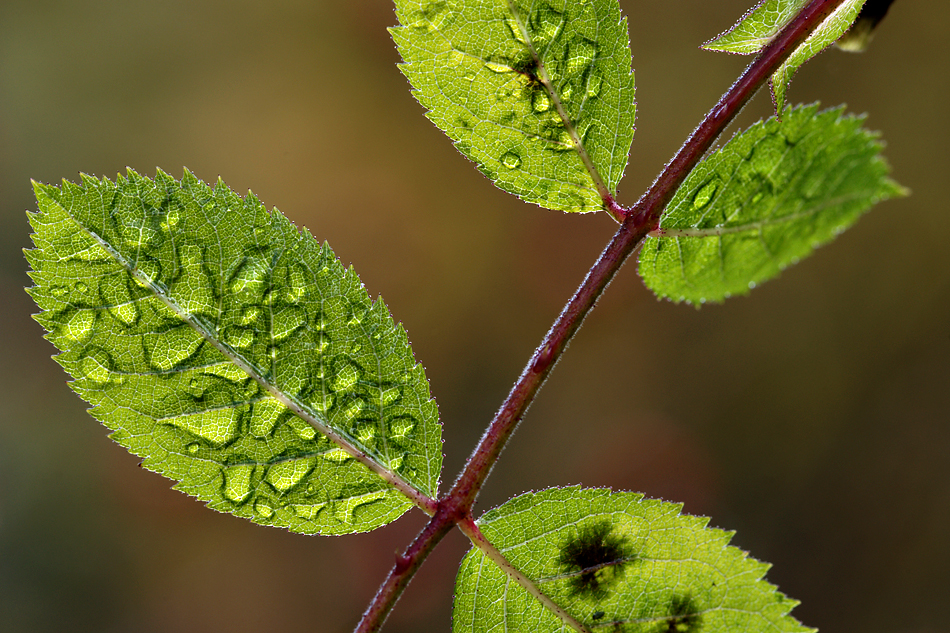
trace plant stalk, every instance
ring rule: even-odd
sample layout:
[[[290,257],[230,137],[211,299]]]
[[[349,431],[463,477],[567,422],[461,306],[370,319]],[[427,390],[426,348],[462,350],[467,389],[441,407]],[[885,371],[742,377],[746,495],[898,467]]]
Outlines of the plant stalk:
[[[729,124],[776,70],[844,0],[812,0],[762,51],[705,117],[642,197],[629,210],[618,206],[611,215],[621,215],[624,221],[538,347],[479,442],[453,486],[439,501],[436,513],[396,563],[362,618],[355,633],[368,633],[378,631],[411,578],[427,556],[453,525],[471,521],[471,509],[494,464],[544,382],[604,290],[628,258],[642,243],[650,231],[657,228],[663,211],[679,187]],[[471,538],[476,531],[462,529]]]
[[[497,459],[545,380],[603,291],[627,259],[642,243],[648,233],[657,227],[663,211],[681,184],[733,119],[784,61],[844,0],[813,0],[774,39],[749,66],[706,116],[646,192],[632,208],[625,210],[622,224],[535,352],[478,444],[452,488],[443,498],[443,502],[454,504],[461,514],[469,511]]]

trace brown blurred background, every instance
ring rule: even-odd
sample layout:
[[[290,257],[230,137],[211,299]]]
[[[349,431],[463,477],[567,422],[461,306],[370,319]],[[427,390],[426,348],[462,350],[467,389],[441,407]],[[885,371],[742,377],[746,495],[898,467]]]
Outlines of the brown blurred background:
[[[70,389],[35,321],[21,249],[29,243],[24,210],[33,207],[29,178],[52,183],[84,172],[113,177],[128,166],[150,176],[157,165],[177,176],[186,165],[208,182],[220,175],[237,191],[250,189],[332,246],[404,324],[427,372],[445,424],[445,485],[451,481],[536,344],[616,227],[605,215],[569,216],[533,207],[497,190],[457,153],[411,98],[385,27],[396,21],[388,1],[4,0],[0,4],[0,350],[0,630],[6,632],[349,631],[400,550],[423,522],[418,511],[373,534],[334,539],[295,535],[206,510],[112,443]],[[914,196],[882,204],[834,243],[746,297],[698,310],[656,301],[627,265],[562,360],[502,458],[479,503],[484,510],[526,490],[575,483],[635,490],[684,503],[687,512],[712,516],[711,525],[738,531],[733,543],[774,564],[768,578],[802,603],[795,615],[823,631],[914,632],[950,631],[950,262],[948,77],[950,5],[936,0],[897,0],[867,54],[827,52],[801,70],[790,90],[793,102],[847,103],[884,134],[895,176]],[[697,48],[737,19],[752,0],[621,1],[629,20],[638,88],[638,130],[620,199],[630,205],[749,60]],[[449,630],[453,577],[466,541],[452,533],[417,578],[387,625],[388,633]],[[742,126],[769,114],[770,98],[761,93],[740,117]]]

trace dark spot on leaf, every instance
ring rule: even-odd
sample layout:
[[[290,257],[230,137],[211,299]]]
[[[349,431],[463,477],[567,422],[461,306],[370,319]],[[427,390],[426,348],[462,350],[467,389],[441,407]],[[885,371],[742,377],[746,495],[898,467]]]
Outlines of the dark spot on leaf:
[[[702,618],[691,596],[687,595],[674,595],[670,604],[669,615],[662,627],[658,629],[657,633],[697,633],[702,628]]]
[[[602,619],[605,615],[605,612],[601,610],[594,612],[591,617],[592,617],[592,620],[598,620]]]
[[[613,527],[607,520],[580,528],[576,536],[562,544],[558,560],[564,574],[569,577],[568,582],[572,596],[579,596],[601,599],[607,595],[607,587],[613,584],[623,575],[624,567],[634,559],[634,555],[628,551],[627,537],[613,533]]]

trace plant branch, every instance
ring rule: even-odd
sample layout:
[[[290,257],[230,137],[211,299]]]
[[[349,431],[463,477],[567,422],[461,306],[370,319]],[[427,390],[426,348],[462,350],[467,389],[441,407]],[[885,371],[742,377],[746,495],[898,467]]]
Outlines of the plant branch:
[[[844,0],[812,0],[775,38],[750,65],[707,115],[647,191],[631,209],[625,211],[622,224],[535,352],[483,436],[451,490],[443,498],[443,502],[455,505],[461,515],[470,510],[492,467],[545,380],[603,291],[626,260],[658,224],[661,214],[677,189],[732,120],[781,64]]]
[[[484,434],[452,488],[440,500],[435,514],[394,566],[358,625],[355,633],[370,633],[378,630],[422,562],[455,524],[494,561],[490,551],[498,552],[481,534],[471,517],[471,509],[478,494],[504,447],[547,377],[601,294],[629,256],[638,248],[649,233],[657,228],[663,211],[675,192],[736,115],[789,56],[844,0],[812,0],[775,38],[750,65],[701,122],[647,191],[633,207],[624,210],[611,199],[606,201],[612,216],[624,218],[620,227],[542,341]],[[519,573],[499,554],[501,567],[510,575]]]
[[[354,633],[374,633],[380,630],[389,614],[418,569],[434,548],[454,526],[458,519],[454,516],[448,514],[440,508],[401,556],[397,554],[395,564],[364,613]]]

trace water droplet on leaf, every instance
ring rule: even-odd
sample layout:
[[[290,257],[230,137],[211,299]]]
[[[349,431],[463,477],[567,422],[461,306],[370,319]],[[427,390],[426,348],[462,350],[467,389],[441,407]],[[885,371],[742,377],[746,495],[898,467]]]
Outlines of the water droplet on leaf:
[[[224,469],[224,485],[223,492],[224,496],[235,503],[239,503],[245,500],[251,492],[251,481],[254,469],[253,465],[239,465]]]
[[[694,210],[699,210],[707,206],[712,200],[719,186],[719,181],[714,179],[701,187],[694,196],[692,205]]]
[[[267,503],[263,501],[257,501],[254,505],[254,509],[256,513],[261,517],[265,519],[271,518],[274,514],[274,510],[272,506]]]
[[[550,99],[545,90],[536,90],[532,96],[532,107],[535,112],[544,112],[550,109],[551,105]]]
[[[516,169],[521,166],[522,161],[519,155],[513,152],[509,151],[502,155],[500,160],[503,165],[509,169]]]

